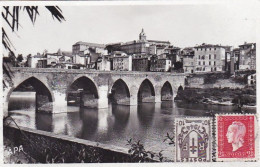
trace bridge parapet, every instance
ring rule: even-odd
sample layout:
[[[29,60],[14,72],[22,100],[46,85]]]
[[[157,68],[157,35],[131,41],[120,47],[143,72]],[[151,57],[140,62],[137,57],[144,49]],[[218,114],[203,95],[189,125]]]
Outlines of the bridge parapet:
[[[68,69],[50,68],[38,68],[20,67],[12,67],[10,68],[13,72],[17,72],[34,73],[63,73],[82,74],[105,74],[124,75],[153,75],[158,76],[156,75],[171,76],[186,76],[188,75],[184,73],[180,73],[162,72],[150,72],[132,71],[101,71],[89,69]]]

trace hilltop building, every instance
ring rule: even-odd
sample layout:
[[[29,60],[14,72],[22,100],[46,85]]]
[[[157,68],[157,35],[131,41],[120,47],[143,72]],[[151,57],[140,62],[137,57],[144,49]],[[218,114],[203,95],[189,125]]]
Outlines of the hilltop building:
[[[106,45],[107,50],[108,48],[108,53],[110,53],[114,51],[122,51],[129,55],[138,54],[159,55],[165,53],[170,54],[171,44],[169,41],[148,40],[147,41],[147,37],[144,31],[144,29],[143,28],[141,32],[139,35],[139,39],[123,43],[119,42],[120,43],[115,43]]]

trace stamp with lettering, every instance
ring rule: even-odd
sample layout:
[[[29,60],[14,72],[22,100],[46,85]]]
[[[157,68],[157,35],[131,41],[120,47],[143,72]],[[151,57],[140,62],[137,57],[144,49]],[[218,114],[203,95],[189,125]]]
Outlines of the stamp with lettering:
[[[191,117],[180,117],[175,119],[175,125],[174,123],[175,129],[175,161],[178,162],[210,162],[212,159],[212,125],[212,118],[204,117],[206,118],[198,117],[197,118]]]
[[[216,160],[219,161],[253,161],[257,159],[257,146],[256,148],[257,142],[257,126],[256,116],[252,114],[243,115],[241,114],[236,114],[228,115],[222,114],[224,115],[216,115],[216,144],[217,149]]]

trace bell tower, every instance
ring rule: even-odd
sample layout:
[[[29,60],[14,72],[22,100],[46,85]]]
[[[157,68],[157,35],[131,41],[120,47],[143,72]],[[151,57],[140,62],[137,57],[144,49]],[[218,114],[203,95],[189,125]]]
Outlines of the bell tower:
[[[142,29],[142,30],[140,34],[139,35],[139,40],[146,40],[146,35],[143,28]]]

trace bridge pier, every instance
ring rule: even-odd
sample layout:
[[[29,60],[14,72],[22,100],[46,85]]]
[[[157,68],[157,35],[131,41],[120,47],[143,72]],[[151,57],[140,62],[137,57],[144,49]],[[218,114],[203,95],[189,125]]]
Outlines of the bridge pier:
[[[65,93],[61,93],[56,91],[53,91],[53,95],[55,100],[53,102],[53,108],[52,113],[62,113],[67,112],[67,104],[66,95]]]
[[[99,86],[98,89],[98,96],[99,94],[98,103],[98,108],[108,108],[108,85],[101,85],[103,86]]]
[[[161,87],[155,87],[155,103],[161,103]]]
[[[132,106],[138,105],[138,88],[135,86],[134,86],[130,88],[130,101],[129,105]]]
[[[130,104],[128,105],[133,106],[138,105],[138,98],[137,94],[133,94],[135,95],[130,95]]]

